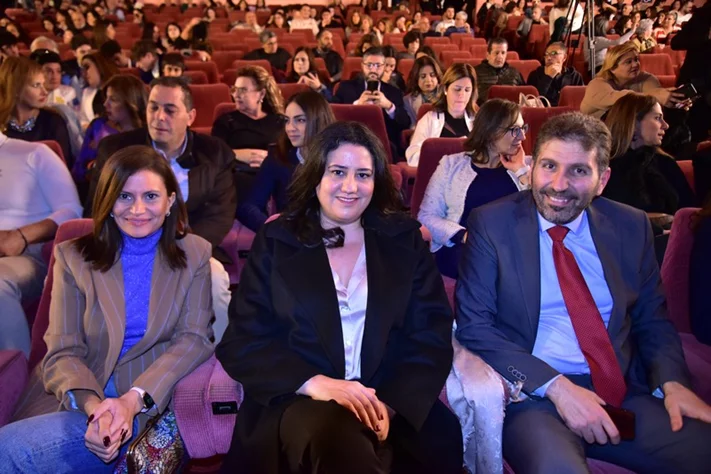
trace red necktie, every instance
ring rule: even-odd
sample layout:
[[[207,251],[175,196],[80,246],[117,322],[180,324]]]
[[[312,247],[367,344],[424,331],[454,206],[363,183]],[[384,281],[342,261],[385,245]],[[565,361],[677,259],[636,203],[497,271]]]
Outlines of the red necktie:
[[[569,230],[566,226],[556,226],[547,230],[553,241],[553,258],[563,298],[579,344],[589,366],[593,385],[597,394],[607,403],[617,407],[621,406],[626,392],[626,384],[607,331],[598,308],[571,251],[564,246],[563,241]]]

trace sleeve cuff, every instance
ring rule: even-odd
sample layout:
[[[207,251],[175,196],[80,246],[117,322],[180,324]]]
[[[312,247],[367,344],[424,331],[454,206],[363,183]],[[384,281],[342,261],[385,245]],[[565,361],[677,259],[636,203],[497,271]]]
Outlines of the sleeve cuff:
[[[397,107],[393,104],[390,109],[389,108],[386,112],[388,116],[392,119],[394,119],[396,108]]]
[[[539,397],[544,398],[546,394],[548,387],[556,380],[560,377],[563,376],[559,374],[532,392],[535,395]]]

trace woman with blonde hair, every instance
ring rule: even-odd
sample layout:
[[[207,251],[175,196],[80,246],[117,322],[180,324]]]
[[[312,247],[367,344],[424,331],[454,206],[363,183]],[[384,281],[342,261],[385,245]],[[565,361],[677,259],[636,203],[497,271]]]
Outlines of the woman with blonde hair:
[[[210,134],[225,141],[234,152],[237,163],[237,177],[238,203],[248,196],[257,171],[268,154],[269,146],[276,142],[283,127],[283,98],[271,73],[259,66],[247,66],[237,70],[237,76],[232,92],[236,105],[236,110],[222,115],[215,120]]]
[[[104,105],[104,113],[92,121],[87,129],[80,155],[72,170],[73,177],[78,184],[86,181],[87,166],[96,159],[99,142],[105,137],[111,135],[143,127],[145,123],[147,99],[147,94],[143,81],[132,75],[118,75],[111,78],[103,87],[103,94],[106,98]]]
[[[45,78],[40,65],[36,62],[24,57],[7,57],[0,67],[0,129],[8,137],[32,142],[50,140],[57,142],[60,146],[66,163],[71,168],[74,160],[67,125],[62,116],[47,107],[48,93],[44,86]]]
[[[632,92],[644,93],[654,96],[663,107],[671,107],[685,103],[683,95],[661,87],[659,80],[652,74],[641,71],[638,48],[632,41],[609,49],[600,71],[594,79],[587,85],[584,97],[580,107],[581,112],[601,119],[618,99]]]
[[[406,151],[406,158],[409,165],[417,167],[419,163],[419,156],[422,145],[426,139],[439,137],[444,138],[467,137],[473,126],[477,96],[477,82],[475,70],[470,64],[462,63],[455,63],[443,74],[437,98],[433,105],[433,109],[422,117],[417,123],[409,146]]]
[[[603,192],[603,196],[636,207],[648,213],[672,215],[681,207],[691,207],[695,205],[695,198],[683,173],[673,158],[660,148],[665,133],[669,126],[665,121],[661,105],[655,97],[632,92],[619,99],[608,112],[605,122],[611,133],[612,142],[610,167],[612,171],[609,181]]]

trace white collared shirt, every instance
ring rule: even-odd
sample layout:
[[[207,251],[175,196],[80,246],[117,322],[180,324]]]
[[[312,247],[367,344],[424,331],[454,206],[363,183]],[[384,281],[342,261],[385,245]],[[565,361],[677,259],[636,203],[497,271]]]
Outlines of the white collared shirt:
[[[173,158],[169,159],[163,151],[156,146],[155,142],[151,140],[153,148],[162,156],[168,160],[171,168],[176,178],[182,195],[183,201],[187,203],[189,194],[189,180],[188,176],[189,170],[182,167],[177,161],[178,158],[183,155],[186,149],[188,141],[188,137],[186,132],[184,141],[179,153]]]

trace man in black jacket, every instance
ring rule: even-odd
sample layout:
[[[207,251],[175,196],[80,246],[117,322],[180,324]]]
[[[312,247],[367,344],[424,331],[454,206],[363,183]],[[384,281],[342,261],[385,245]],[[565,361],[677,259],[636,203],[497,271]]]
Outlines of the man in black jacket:
[[[574,68],[565,66],[565,62],[567,58],[565,45],[560,42],[555,42],[548,45],[545,54],[545,66],[541,66],[531,73],[528,78],[528,84],[536,87],[540,95],[545,96],[550,102],[551,106],[558,106],[561,89],[565,86],[584,86],[582,76]]]
[[[506,62],[506,58],[508,50],[508,44],[506,40],[500,37],[496,37],[489,40],[487,48],[487,55],[485,60],[475,68],[477,76],[478,100],[479,105],[485,102],[488,98],[489,89],[494,85],[510,85],[515,86],[524,84],[523,78],[520,72]]]
[[[259,60],[264,59],[269,62],[273,69],[283,72],[286,72],[288,60],[292,57],[291,56],[288,51],[278,46],[278,39],[276,35],[273,31],[265,31],[258,35],[263,48],[251,51],[244,56],[244,60]]]
[[[317,47],[312,49],[314,56],[324,59],[325,64],[331,78],[332,82],[340,81],[343,67],[343,59],[340,54],[333,50],[333,33],[326,29],[321,29],[316,37],[318,43]]]
[[[392,147],[400,143],[400,136],[402,131],[410,127],[410,119],[404,107],[402,91],[391,85],[381,81],[382,76],[385,70],[385,54],[381,47],[371,47],[363,54],[362,69],[362,75],[355,79],[341,82],[336,94],[332,99],[333,103],[364,105],[376,105],[382,109],[388,134]],[[367,83],[373,81],[378,82],[375,91],[368,91]]]

